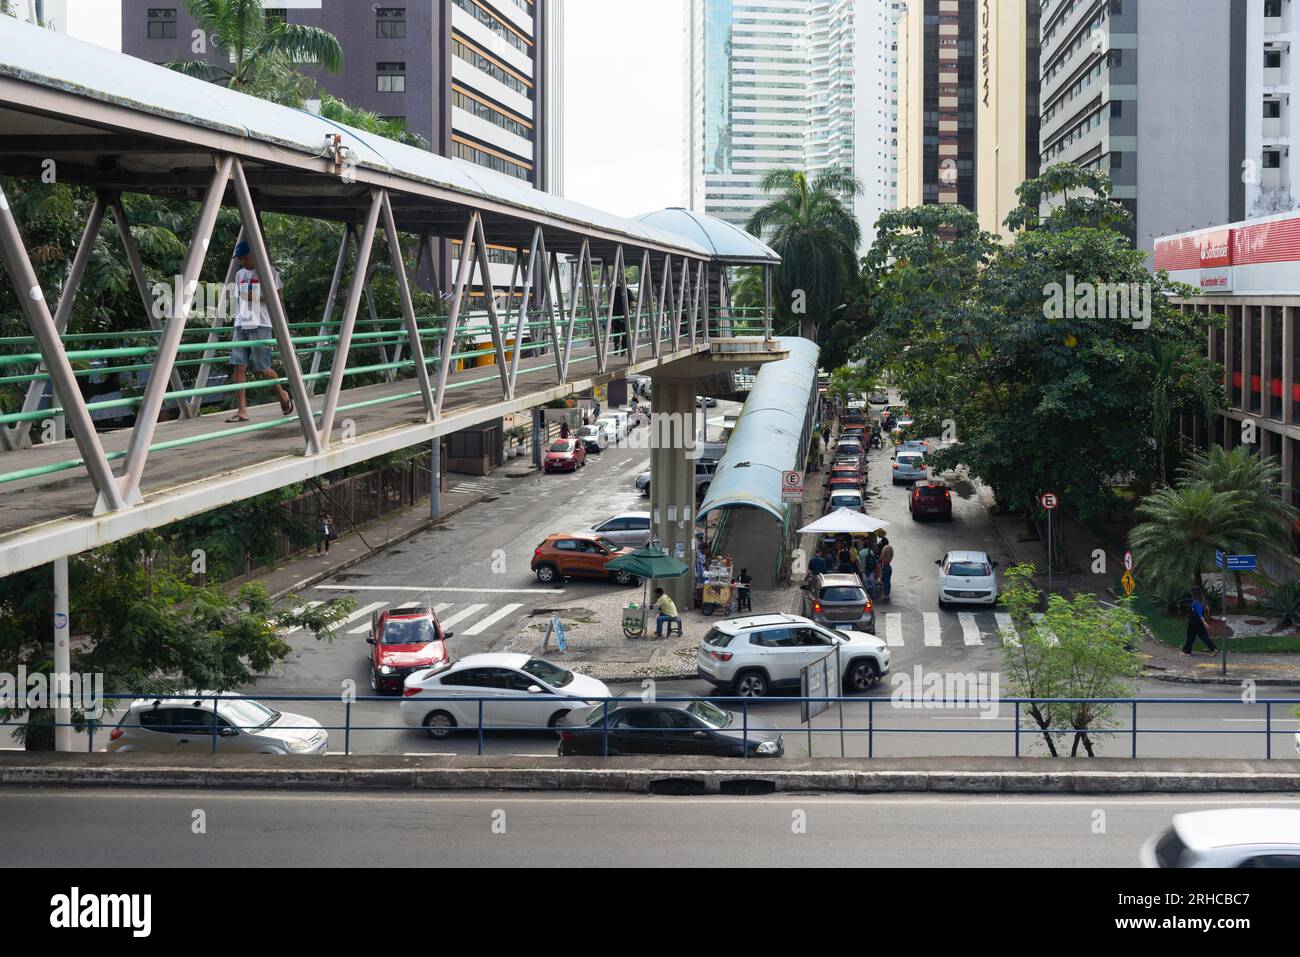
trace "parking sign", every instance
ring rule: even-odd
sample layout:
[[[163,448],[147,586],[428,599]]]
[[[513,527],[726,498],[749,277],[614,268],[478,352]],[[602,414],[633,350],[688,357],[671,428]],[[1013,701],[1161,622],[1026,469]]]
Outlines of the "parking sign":
[[[1054,510],[1058,507],[1059,501],[1057,497],[1054,493],[1045,493],[1040,497],[1040,502],[1043,508],[1049,511]]]
[[[804,477],[802,472],[795,470],[787,470],[782,472],[782,504],[797,504],[803,502],[804,482]]]

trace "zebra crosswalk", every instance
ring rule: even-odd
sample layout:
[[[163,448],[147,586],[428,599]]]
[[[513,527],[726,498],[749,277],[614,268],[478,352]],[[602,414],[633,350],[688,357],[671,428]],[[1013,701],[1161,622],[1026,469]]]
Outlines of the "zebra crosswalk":
[[[463,603],[444,603],[431,605],[444,632],[458,625],[457,634],[472,636],[480,635],[519,612],[525,607],[524,603],[512,602],[497,606],[485,602]],[[376,601],[362,604],[334,625],[333,632],[337,635],[365,635],[370,631],[372,615],[393,603]],[[309,601],[293,608],[294,613],[301,613],[321,605],[322,601]],[[279,631],[280,637],[306,634],[305,628],[284,628]]]
[[[923,648],[961,647],[965,648],[994,647],[1019,644],[1010,615],[1004,612],[962,612],[952,615],[930,612],[915,613],[895,612],[878,613],[876,633],[891,648],[902,648],[919,643]]]

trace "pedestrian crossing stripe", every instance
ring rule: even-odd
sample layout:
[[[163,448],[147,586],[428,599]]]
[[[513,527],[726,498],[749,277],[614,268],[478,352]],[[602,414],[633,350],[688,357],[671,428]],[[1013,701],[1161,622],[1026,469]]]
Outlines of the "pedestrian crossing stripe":
[[[942,645],[940,630],[939,614],[932,612],[927,612],[922,615],[923,620],[924,636],[923,640],[925,645],[929,647],[937,647]]]
[[[507,604],[501,608],[476,623],[464,631],[464,635],[477,635],[517,610],[523,606],[520,604]]]
[[[486,604],[477,603],[468,606],[462,610],[445,619],[439,621],[444,631],[454,625],[487,607]]]
[[[963,642],[967,646],[983,645],[979,627],[975,620],[975,616],[971,613],[968,612],[959,614],[959,621],[963,634]]]

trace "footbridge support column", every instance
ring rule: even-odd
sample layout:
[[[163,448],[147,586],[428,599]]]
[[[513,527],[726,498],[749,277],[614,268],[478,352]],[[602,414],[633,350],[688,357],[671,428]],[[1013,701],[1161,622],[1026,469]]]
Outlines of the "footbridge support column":
[[[654,582],[655,587],[662,587],[682,612],[690,608],[694,588],[695,472],[696,384],[692,379],[656,379],[653,383],[653,409],[651,425],[651,495],[652,531],[660,546],[667,554],[686,563],[689,570],[683,577]]]

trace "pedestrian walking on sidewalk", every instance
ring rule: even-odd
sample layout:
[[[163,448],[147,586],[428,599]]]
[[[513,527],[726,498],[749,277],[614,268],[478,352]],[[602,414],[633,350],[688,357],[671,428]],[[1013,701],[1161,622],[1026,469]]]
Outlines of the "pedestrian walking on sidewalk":
[[[751,592],[752,578],[749,574],[747,568],[741,568],[737,581],[737,611],[752,611],[752,599]]]
[[[881,546],[879,556],[879,562],[881,586],[881,595],[883,599],[888,600],[890,596],[892,573],[892,564],[894,556],[894,549],[887,537],[881,537]]]
[[[323,508],[318,512],[317,529],[316,554],[321,555],[323,546],[323,553],[328,554],[331,542],[336,536],[331,514],[328,510]]]
[[[1189,613],[1186,635],[1186,640],[1182,649],[1182,654],[1192,656],[1195,642],[1199,638],[1206,646],[1211,654],[1217,653],[1218,650],[1210,638],[1208,630],[1208,609],[1202,589],[1198,588],[1192,589],[1192,601]]]

